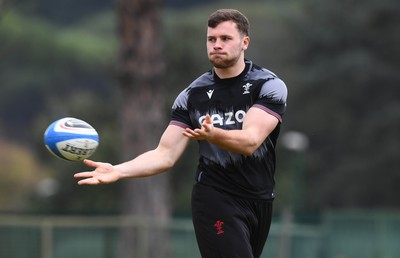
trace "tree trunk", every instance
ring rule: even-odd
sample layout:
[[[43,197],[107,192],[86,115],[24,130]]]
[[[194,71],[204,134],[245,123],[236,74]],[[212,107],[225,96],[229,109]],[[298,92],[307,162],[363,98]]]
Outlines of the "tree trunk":
[[[123,160],[128,160],[146,151],[155,148],[167,121],[163,90],[164,63],[162,55],[163,46],[161,24],[161,0],[117,0],[116,4],[120,39],[120,56],[118,71],[122,96],[121,124]],[[141,216],[145,218],[167,221],[170,216],[170,202],[169,183],[167,174],[141,179],[128,179],[123,182],[123,212],[127,215]],[[138,258],[155,257],[159,258],[168,257],[168,235],[165,230],[154,228],[147,224],[145,229],[138,231],[130,229],[123,230],[120,252],[120,258]]]

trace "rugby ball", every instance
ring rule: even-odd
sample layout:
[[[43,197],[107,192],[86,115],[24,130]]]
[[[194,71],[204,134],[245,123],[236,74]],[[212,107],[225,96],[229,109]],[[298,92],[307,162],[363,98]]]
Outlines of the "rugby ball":
[[[99,144],[99,137],[97,131],[88,123],[82,120],[70,117],[66,117],[58,120],[49,125],[44,134],[44,143],[47,149],[54,155],[59,158],[70,161],[80,161],[91,156],[96,150]]]

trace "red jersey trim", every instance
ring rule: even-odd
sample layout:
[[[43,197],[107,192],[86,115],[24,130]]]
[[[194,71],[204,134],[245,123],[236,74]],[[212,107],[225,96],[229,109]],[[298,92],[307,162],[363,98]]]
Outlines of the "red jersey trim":
[[[275,117],[282,123],[282,117],[277,113],[273,111],[262,105],[258,104],[255,104],[252,106],[260,109],[274,116]]]
[[[189,126],[181,122],[175,120],[171,120],[169,124],[171,125],[175,125],[180,127],[184,129],[189,128]]]

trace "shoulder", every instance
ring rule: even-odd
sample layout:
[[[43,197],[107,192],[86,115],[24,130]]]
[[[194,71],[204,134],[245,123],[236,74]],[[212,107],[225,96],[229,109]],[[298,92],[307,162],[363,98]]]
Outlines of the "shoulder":
[[[247,74],[247,79],[250,80],[262,80],[260,79],[268,80],[278,78],[278,77],[276,74],[269,70],[265,68],[253,63],[252,61],[246,60],[246,64],[247,62],[250,66],[249,70]]]
[[[287,87],[283,80],[279,78],[276,74],[269,70],[265,68],[258,65],[254,64],[250,61],[247,62],[251,62],[251,67],[248,74],[249,80],[263,80],[265,81],[262,86],[260,93],[260,97],[267,97],[271,99],[275,99],[284,102],[286,101],[288,92]]]
[[[192,82],[186,89],[187,90],[194,89],[192,88],[202,87],[210,85],[214,83],[214,78],[213,73],[211,70],[201,75]]]
[[[186,94],[191,91],[191,90],[196,88],[208,86],[214,83],[213,71],[209,71],[201,75],[197,78],[187,87],[179,94]]]
[[[261,89],[260,93],[260,97],[264,97],[265,96],[269,97],[273,99],[279,100],[279,102],[286,102],[288,91],[285,83],[280,79],[276,77],[265,82]]]
[[[191,90],[202,87],[208,86],[214,83],[212,71],[208,71],[197,78],[188,86],[179,93],[173,105],[173,108],[180,107],[185,107],[187,102],[188,97],[191,91]]]

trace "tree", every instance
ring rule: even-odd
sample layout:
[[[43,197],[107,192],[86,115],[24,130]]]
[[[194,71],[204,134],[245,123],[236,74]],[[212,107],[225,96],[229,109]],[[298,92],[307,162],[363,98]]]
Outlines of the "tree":
[[[296,129],[304,132],[311,137],[310,160],[311,167],[307,187],[309,204],[315,208],[327,207],[398,207],[396,180],[398,176],[398,161],[397,157],[400,147],[397,135],[400,127],[400,114],[393,110],[399,110],[399,95],[398,86],[400,79],[398,71],[399,65],[399,42],[398,31],[400,5],[398,1],[389,0],[377,1],[327,1],[307,0],[303,7],[303,15],[294,27],[293,33],[299,53],[296,57],[298,74],[292,88],[293,97],[290,105],[296,109],[296,113],[289,108],[288,119]]]
[[[117,0],[116,4],[118,24],[118,29],[120,40],[120,52],[117,70],[122,94],[121,117],[122,159],[127,160],[156,146],[166,121],[165,102],[163,92],[163,79],[165,67],[162,55],[163,46],[161,28],[161,0]],[[142,216],[167,220],[170,215],[170,197],[168,177],[164,174],[144,179],[127,180],[123,182],[123,210],[125,214]],[[148,240],[152,244],[146,252],[149,257],[167,257],[167,243],[166,232],[156,232],[152,230]],[[134,257],[134,252],[136,241],[133,232],[125,231],[122,241],[122,257]]]

